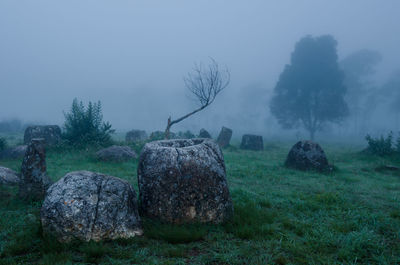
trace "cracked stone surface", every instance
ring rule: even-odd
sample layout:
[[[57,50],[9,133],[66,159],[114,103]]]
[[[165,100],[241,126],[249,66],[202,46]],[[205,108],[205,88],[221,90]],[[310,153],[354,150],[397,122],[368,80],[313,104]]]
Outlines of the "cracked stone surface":
[[[17,173],[14,171],[8,168],[0,166],[0,185],[16,185],[19,183],[20,179]]]
[[[68,242],[75,238],[84,241],[88,241],[92,240],[97,241],[109,239],[128,238],[143,234],[138,209],[136,193],[133,188],[127,181],[114,177],[87,171],[79,171],[69,173],[50,187],[41,209],[41,220],[44,233],[48,233],[54,236],[61,242]]]
[[[96,155],[97,159],[98,159],[102,161],[107,161],[122,162],[137,158],[137,155],[134,150],[133,150],[128,146],[121,146],[113,145],[113,146],[103,149],[97,152]]]
[[[37,138],[42,138],[45,140],[45,144],[48,146],[53,146],[59,144],[61,141],[61,130],[59,126],[57,125],[47,125],[43,126],[30,126],[26,128],[24,135],[24,141],[25,145],[30,143],[32,139]]]
[[[329,170],[330,166],[329,167],[328,161],[324,152],[322,148],[318,144],[311,141],[299,141],[292,147],[286,159],[285,166],[296,169],[303,170],[313,170],[322,171]]]
[[[216,141],[221,148],[225,148],[225,147],[229,146],[230,142],[233,132],[231,129],[224,127],[223,126]]]
[[[145,144],[139,159],[138,174],[140,209],[141,213],[149,217],[173,223],[188,223],[192,222],[215,223],[220,223],[230,218],[233,212],[233,207],[227,183],[224,160],[223,155],[218,145],[210,139],[181,139],[157,141]]]
[[[19,184],[19,197],[26,200],[41,200],[44,198],[47,189],[50,185],[51,181],[46,172],[46,162],[45,143],[43,138],[39,138],[37,139],[32,139],[30,143],[27,148],[22,164],[21,169],[21,180]]]
[[[259,151],[264,149],[263,139],[262,136],[247,134],[246,134],[242,136],[242,140],[240,148],[242,149],[249,150]]]

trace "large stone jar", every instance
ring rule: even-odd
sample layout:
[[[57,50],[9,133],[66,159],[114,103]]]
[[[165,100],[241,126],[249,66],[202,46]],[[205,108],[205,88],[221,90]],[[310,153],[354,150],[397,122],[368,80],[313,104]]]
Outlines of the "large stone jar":
[[[223,155],[218,145],[210,139],[183,139],[154,141],[145,145],[140,156],[138,170],[138,175],[140,210],[143,215],[172,223],[188,223],[192,222],[213,223],[220,223],[228,219],[233,214],[233,207],[227,183],[225,167]]]

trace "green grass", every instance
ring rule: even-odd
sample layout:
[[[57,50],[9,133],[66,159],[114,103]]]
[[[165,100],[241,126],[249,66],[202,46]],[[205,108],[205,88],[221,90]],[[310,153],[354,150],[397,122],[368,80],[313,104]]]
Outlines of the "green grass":
[[[97,243],[91,242],[87,243],[75,242],[66,245],[58,243],[53,239],[42,237],[39,216],[40,205],[36,203],[26,204],[16,198],[17,188],[0,187],[0,264],[203,264],[400,264],[400,172],[382,170],[383,165],[400,165],[400,157],[394,156],[383,158],[360,153],[361,148],[342,145],[322,144],[330,161],[337,168],[333,173],[302,172],[283,167],[290,143],[266,143],[264,152],[243,151],[234,146],[224,150],[228,180],[235,209],[233,220],[221,225],[197,225],[175,226],[143,219],[145,235],[127,240],[120,240]],[[87,170],[100,172],[128,180],[137,189],[137,161],[122,163],[111,163],[97,162],[94,158],[94,150],[49,150],[47,157],[48,174],[56,181],[72,170]],[[19,171],[21,160],[1,160],[0,165]],[[140,151],[140,146],[134,146],[135,150]]]

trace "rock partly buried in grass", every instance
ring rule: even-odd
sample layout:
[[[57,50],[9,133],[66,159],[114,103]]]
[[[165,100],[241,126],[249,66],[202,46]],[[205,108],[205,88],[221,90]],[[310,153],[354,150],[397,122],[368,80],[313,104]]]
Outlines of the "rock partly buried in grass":
[[[331,169],[331,167],[328,163],[326,156],[322,148],[318,144],[311,141],[300,141],[294,145],[290,151],[287,157],[285,164],[286,167],[302,170],[309,170],[326,171]]]
[[[202,128],[199,133],[199,138],[207,138],[211,139],[212,138],[209,132],[203,128]]]
[[[243,149],[248,150],[252,150],[259,151],[264,149],[263,139],[262,136],[246,134],[242,136],[242,140],[240,148]]]
[[[130,238],[143,233],[138,212],[137,199],[135,191],[128,182],[115,177],[87,171],[79,171],[69,173],[50,187],[41,209],[41,220],[44,233],[54,236],[61,242],[68,242],[75,238],[84,241],[88,241],[92,240],[96,241],[121,238]]]
[[[123,162],[129,161],[129,160],[137,158],[137,155],[134,150],[133,150],[128,146],[119,146],[113,145],[113,146],[103,149],[97,152],[96,155],[97,159],[102,161]]]
[[[125,139],[127,143],[128,142],[138,142],[147,140],[148,137],[146,131],[142,130],[132,130],[128,132],[127,131]]]
[[[228,146],[229,146],[233,131],[231,129],[224,127],[222,127],[221,131],[217,139],[217,142],[220,147],[224,148]]]
[[[210,139],[181,139],[177,140],[167,140],[148,143],[144,146],[140,156],[138,169],[139,196],[141,213],[151,218],[158,219],[172,223],[189,223],[193,222],[212,223],[220,223],[230,218],[233,212],[233,207],[227,183],[223,154],[217,144]]]
[[[51,182],[50,178],[47,175],[46,168],[46,164],[45,141],[41,137],[36,139],[32,139],[30,144],[29,144],[22,163],[21,170],[21,180],[19,184],[19,197],[26,200],[42,200],[46,193],[47,188],[50,186]]]
[[[0,185],[16,185],[19,183],[20,179],[17,173],[14,171],[8,168],[0,166]]]
[[[25,145],[30,143],[32,139],[37,138],[42,138],[45,140],[45,144],[48,146],[54,146],[60,144],[61,140],[61,130],[59,126],[57,125],[48,125],[44,126],[30,126],[26,128],[24,135],[24,141]]]
[[[9,148],[0,152],[0,159],[16,159],[23,158],[27,149],[27,145],[20,145],[15,147]]]

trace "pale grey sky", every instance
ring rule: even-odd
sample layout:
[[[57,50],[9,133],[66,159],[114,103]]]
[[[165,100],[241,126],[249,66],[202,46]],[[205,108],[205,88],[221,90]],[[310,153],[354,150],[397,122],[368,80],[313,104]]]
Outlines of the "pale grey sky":
[[[295,44],[300,38],[308,34],[314,35],[331,34],[338,40],[339,57],[364,48],[380,51],[383,57],[378,76],[382,80],[400,66],[400,1],[396,0],[285,0],[281,1],[191,0],[109,1],[91,0],[58,1],[50,0],[0,0],[0,119],[15,117],[28,121],[63,124],[63,110],[68,110],[74,97],[86,101],[102,100],[104,116],[118,129],[143,128],[149,130],[164,129],[168,116],[177,117],[191,110],[195,105],[188,99],[182,78],[192,67],[194,62],[205,61],[211,56],[231,70],[231,84],[209,109],[182,123],[179,128],[194,128],[205,127],[216,129],[225,124],[234,127],[234,123],[255,115],[263,115],[261,121],[269,118],[268,98],[284,66],[288,63]],[[255,122],[253,131],[261,131],[267,125]],[[251,106],[244,109],[239,106]],[[249,98],[249,103],[242,101]]]

